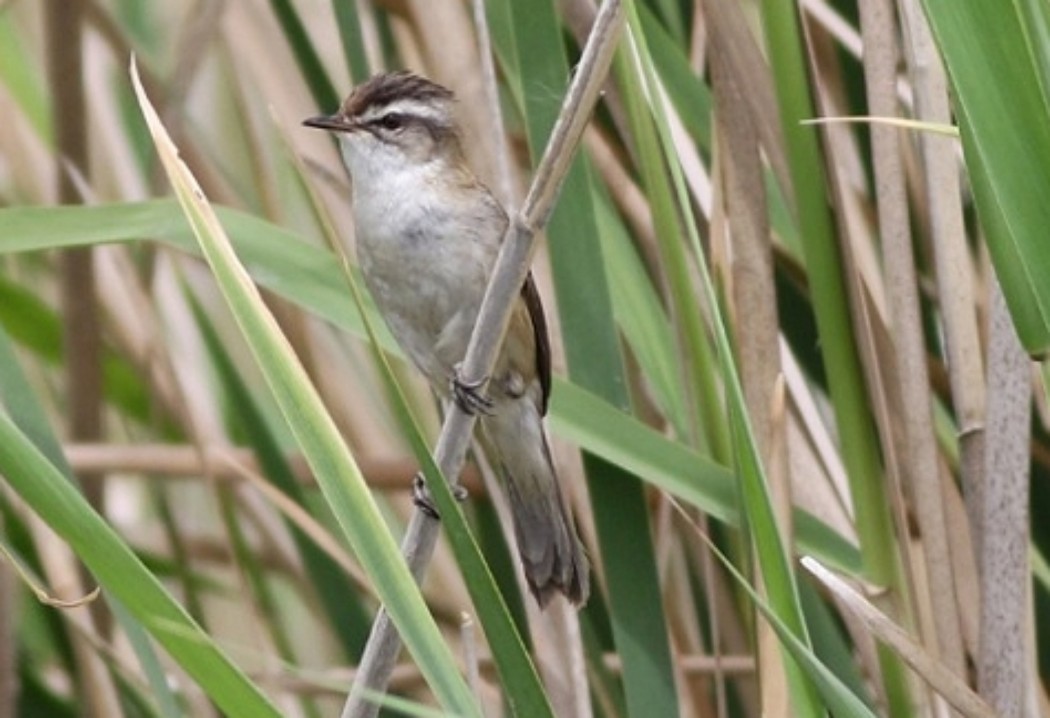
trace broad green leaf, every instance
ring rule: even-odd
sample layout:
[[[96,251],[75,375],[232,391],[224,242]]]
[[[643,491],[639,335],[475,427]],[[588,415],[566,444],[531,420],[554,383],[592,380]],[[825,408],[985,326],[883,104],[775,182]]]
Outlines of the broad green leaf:
[[[1048,17],[1044,3],[923,0],[923,4],[950,77],[966,163],[990,254],[1021,341],[1031,354],[1042,356],[1050,349],[1050,244],[1046,240],[1046,229],[1050,224],[1050,203],[1046,199],[1046,189],[1050,184],[1050,105],[1046,90]]]

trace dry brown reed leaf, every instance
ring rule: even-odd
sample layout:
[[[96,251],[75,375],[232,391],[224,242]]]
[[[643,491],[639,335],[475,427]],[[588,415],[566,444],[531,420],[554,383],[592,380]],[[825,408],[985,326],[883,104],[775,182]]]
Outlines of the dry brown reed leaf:
[[[258,471],[258,465],[249,449],[231,446],[210,446],[202,453],[192,446],[183,444],[137,442],[133,444],[108,443],[94,444],[65,444],[66,458],[74,468],[107,473],[148,474],[153,478],[193,480],[206,475],[218,480],[234,480],[243,477],[234,467],[246,467],[251,471]],[[361,470],[376,491],[408,491],[410,486],[402,478],[411,475],[418,467],[413,459],[372,457],[366,455],[359,458]],[[307,488],[316,486],[308,467],[300,454],[295,453],[285,457],[297,477]],[[484,488],[480,482],[476,468],[468,464],[463,475],[463,484],[474,494],[484,494]]]
[[[733,323],[740,373],[749,420],[766,474],[777,527],[786,546],[793,543],[792,502],[784,416],[783,380],[779,359],[779,323],[773,271],[773,258],[758,135],[745,94],[747,85],[734,73],[738,68],[729,60],[728,29],[723,27],[726,14],[712,14],[709,62],[711,69],[718,137],[718,176],[728,221],[725,242],[730,257],[726,269],[731,280],[730,293],[735,319]],[[791,704],[783,653],[778,638],[767,622],[760,621],[757,628],[756,652],[759,666],[761,699],[765,714],[786,716]]]
[[[869,630],[892,649],[960,713],[968,718],[993,718],[997,714],[950,669],[928,653],[896,623],[878,610],[855,589],[822,566],[818,561],[808,556],[802,558],[802,565],[843,602],[849,611],[861,619]]]
[[[977,547],[981,539],[980,527],[976,520],[980,503],[979,488],[984,469],[984,426],[986,383],[982,360],[983,352],[976,310],[980,293],[973,261],[967,246],[960,185],[957,143],[945,138],[923,134],[920,138],[924,176],[922,205],[928,215],[935,267],[938,303],[944,333],[953,408],[957,417],[961,458],[960,475],[967,503],[972,535]],[[934,47],[931,33],[919,3],[905,0],[900,3],[905,56],[915,93],[915,115],[920,121],[946,123],[951,121],[946,74]]]
[[[885,356],[896,366],[892,376],[898,383],[890,399],[899,431],[891,436],[897,442],[902,482],[910,491],[921,532],[930,594],[915,599],[936,602],[929,646],[935,646],[942,661],[960,676],[966,668],[956,601],[945,601],[942,597],[957,595],[941,489],[941,478],[932,418],[933,404],[926,364],[926,353],[903,167],[897,129],[878,124],[870,127],[879,233],[883,250],[883,274],[885,278],[892,351]],[[898,56],[896,40],[898,32],[891,0],[872,0],[861,7],[861,25],[865,47],[863,62],[868,103],[872,114],[889,117],[899,113],[895,90]]]
[[[721,32],[725,33],[724,55],[733,75],[742,86],[748,88],[745,97],[751,107],[750,115],[754,120],[762,148],[770,167],[780,186],[787,194],[788,205],[793,204],[793,199],[783,138],[779,123],[772,76],[740,3],[724,0],[705,0],[703,6],[709,25],[717,22]]]

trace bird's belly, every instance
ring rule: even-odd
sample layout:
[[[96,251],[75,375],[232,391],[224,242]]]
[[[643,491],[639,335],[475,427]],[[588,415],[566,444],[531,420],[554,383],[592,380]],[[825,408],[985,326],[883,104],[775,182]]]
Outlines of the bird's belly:
[[[359,248],[360,260],[367,285],[392,333],[404,352],[438,389],[444,390],[455,366],[464,356],[487,279],[487,267],[473,253],[457,251],[457,242],[415,238],[405,235],[370,246],[369,242]]]

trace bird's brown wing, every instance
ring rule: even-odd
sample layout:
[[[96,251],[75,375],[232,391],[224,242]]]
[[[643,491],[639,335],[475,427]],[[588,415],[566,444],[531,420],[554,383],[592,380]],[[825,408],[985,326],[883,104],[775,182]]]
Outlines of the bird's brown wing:
[[[540,406],[541,415],[546,415],[551,387],[551,356],[547,325],[541,299],[530,271],[522,288],[522,297],[525,303],[532,326],[535,341],[536,355],[536,367],[542,390],[542,400]]]

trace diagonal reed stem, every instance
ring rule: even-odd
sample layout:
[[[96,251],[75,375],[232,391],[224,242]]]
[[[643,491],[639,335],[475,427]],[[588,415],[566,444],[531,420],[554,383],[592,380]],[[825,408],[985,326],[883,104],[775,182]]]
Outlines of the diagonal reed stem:
[[[461,369],[464,380],[488,376],[494,364],[505,333],[511,310],[528,273],[537,233],[546,225],[585,126],[588,121],[608,72],[625,17],[622,0],[605,0],[595,20],[559,115],[522,207],[508,226]],[[373,718],[379,706],[368,696],[384,691],[401,647],[400,638],[386,611],[381,609],[375,621],[354,682],[342,713],[343,718]],[[451,403],[433,455],[444,476],[455,485],[469,446],[475,419]],[[418,509],[410,520],[402,545],[402,552],[414,577],[420,581],[429,563],[439,534],[439,522]]]

